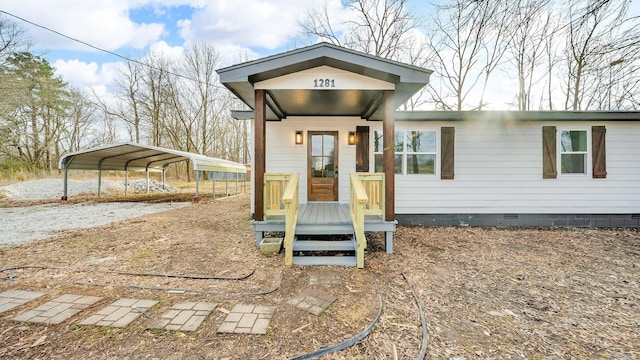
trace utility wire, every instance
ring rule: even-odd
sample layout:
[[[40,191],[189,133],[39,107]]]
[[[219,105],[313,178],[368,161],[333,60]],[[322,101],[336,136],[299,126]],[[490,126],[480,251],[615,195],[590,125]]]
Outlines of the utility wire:
[[[149,68],[155,70],[163,72],[191,81],[201,84],[205,84],[202,81],[183,75],[159,68],[135,59],[130,58],[112,51],[107,50],[70,36],[64,34],[48,27],[38,24],[16,15],[0,9],[0,12],[9,16],[20,20],[24,22],[37,27],[53,33],[70,40],[84,45],[94,49],[114,56],[125,60],[128,62],[132,62]]]

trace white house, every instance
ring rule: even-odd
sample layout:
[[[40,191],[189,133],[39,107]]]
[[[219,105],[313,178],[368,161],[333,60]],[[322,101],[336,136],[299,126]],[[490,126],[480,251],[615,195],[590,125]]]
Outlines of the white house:
[[[395,111],[398,107],[428,83],[431,71],[328,44],[322,43],[218,70],[222,83],[254,111],[234,112],[235,118],[252,120],[252,208],[257,241],[261,241],[265,231],[284,231],[286,263],[363,265],[366,231],[380,231],[385,233],[387,251],[391,254],[395,224],[439,225],[640,227],[640,119],[640,112],[481,112]],[[328,257],[311,255],[315,252],[354,252],[356,256]]]

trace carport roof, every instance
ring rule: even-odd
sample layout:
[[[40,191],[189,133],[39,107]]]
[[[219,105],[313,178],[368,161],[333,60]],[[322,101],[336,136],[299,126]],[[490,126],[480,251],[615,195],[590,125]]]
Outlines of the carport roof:
[[[222,159],[209,157],[203,155],[170,149],[132,143],[122,143],[85,150],[67,154],[60,159],[59,168],[64,169],[107,170],[117,170],[121,171],[136,170],[163,171],[166,166],[173,163],[190,160],[194,170],[239,173],[247,173],[246,165]]]

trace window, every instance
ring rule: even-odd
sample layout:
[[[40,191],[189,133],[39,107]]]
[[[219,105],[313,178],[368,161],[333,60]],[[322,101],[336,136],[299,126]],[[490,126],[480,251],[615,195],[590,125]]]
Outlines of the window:
[[[591,168],[591,174],[594,179],[604,179],[607,177],[606,162],[606,128],[603,126],[591,126],[591,144],[588,143],[588,130],[560,130],[560,141],[556,142],[556,137],[557,131],[555,126],[543,126],[542,130],[543,179],[557,179],[557,169],[556,164],[559,159],[561,174],[587,174],[588,168],[588,152],[591,152],[592,165]],[[560,156],[557,156],[557,148],[560,148]]]
[[[395,134],[394,170],[396,174],[435,174],[435,169],[437,142],[436,131],[396,131]],[[374,131],[374,144],[375,172],[383,172],[383,139],[381,131]]]
[[[561,174],[587,174],[587,154],[588,150],[587,143],[588,136],[586,130],[562,130],[560,133],[560,168]]]

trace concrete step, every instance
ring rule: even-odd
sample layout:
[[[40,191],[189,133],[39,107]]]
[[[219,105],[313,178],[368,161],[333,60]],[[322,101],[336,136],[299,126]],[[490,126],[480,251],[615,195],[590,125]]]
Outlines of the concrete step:
[[[293,251],[355,251],[355,245],[353,241],[349,240],[333,241],[311,240],[296,240],[293,244]]]
[[[293,256],[293,263],[297,265],[326,265],[349,266],[354,267],[357,265],[356,256]]]

